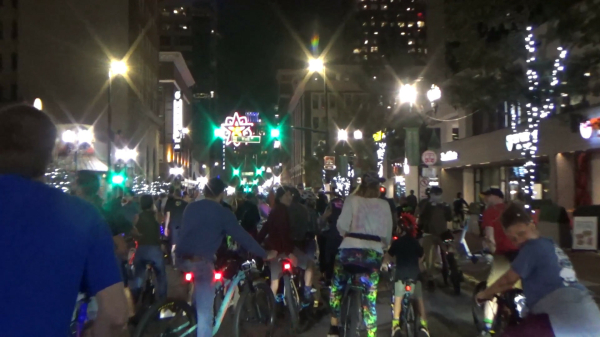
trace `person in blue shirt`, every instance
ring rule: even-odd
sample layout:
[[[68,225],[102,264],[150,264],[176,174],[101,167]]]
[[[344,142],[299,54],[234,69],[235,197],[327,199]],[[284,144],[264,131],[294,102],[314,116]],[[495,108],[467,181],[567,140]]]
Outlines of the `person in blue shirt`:
[[[268,253],[239,225],[234,213],[221,205],[227,185],[218,178],[213,178],[204,186],[205,199],[191,203],[186,208],[183,215],[183,223],[179,233],[179,239],[175,251],[180,269],[194,274],[194,296],[198,318],[197,331],[197,337],[212,337],[213,323],[214,281],[214,257],[226,235],[230,236],[243,248],[253,254],[264,259],[273,259],[278,252],[273,251]]]
[[[530,313],[520,325],[508,328],[502,336],[508,337],[521,336],[530,336],[543,337],[548,336],[565,337],[570,336],[587,337],[598,336],[600,332],[600,311],[589,292],[578,280],[572,264],[567,255],[552,240],[541,237],[534,223],[526,210],[518,204],[510,204],[501,216],[502,225],[508,237],[519,249],[518,255],[511,264],[511,268],[493,284],[477,295],[477,301],[482,301],[492,299],[494,295],[511,289],[517,281],[521,280],[526,301]]]
[[[3,226],[0,236],[0,246],[4,248],[5,254],[0,281],[0,323],[3,337],[39,336],[50,337],[65,337],[68,332],[78,293],[83,292],[96,297],[98,305],[98,314],[92,329],[93,336],[118,336],[127,322],[128,311],[123,285],[114,252],[114,247],[109,228],[96,207],[80,198],[62,192],[43,183],[43,177],[52,158],[53,148],[57,138],[57,129],[46,114],[28,105],[15,105],[0,110],[0,205],[0,212]]]

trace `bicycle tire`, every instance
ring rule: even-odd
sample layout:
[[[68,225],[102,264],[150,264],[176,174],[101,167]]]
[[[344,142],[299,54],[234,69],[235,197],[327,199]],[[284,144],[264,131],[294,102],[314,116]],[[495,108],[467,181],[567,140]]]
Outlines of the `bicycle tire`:
[[[450,272],[450,279],[453,286],[454,294],[456,295],[460,295],[461,293],[461,287],[462,277],[461,272],[459,269],[457,262],[453,253],[449,253],[447,257],[448,265]]]
[[[475,327],[478,333],[479,333],[485,330],[485,324],[483,320],[484,318],[484,311],[482,307],[477,302],[476,298],[477,294],[487,288],[487,281],[483,281],[476,285],[473,294],[472,314],[473,318]],[[481,320],[480,317],[478,317],[481,316]]]
[[[244,305],[247,300],[253,301],[252,305],[258,305],[255,303],[256,297],[252,299],[252,295],[257,296],[260,292],[265,296],[268,313],[268,317],[265,317],[267,326],[264,333],[265,337],[273,336],[275,324],[275,309],[276,303],[275,298],[269,286],[263,282],[256,282],[253,286],[255,291],[253,293],[246,290],[242,292],[236,306],[234,316],[234,337],[243,337],[248,335],[243,333],[243,329],[241,327],[240,320],[243,320],[242,314],[244,310]]]
[[[341,312],[341,321],[343,336],[346,337],[356,337],[360,336],[361,319],[362,307],[362,296],[361,292],[354,290],[349,290],[348,294],[344,298],[342,301]]]
[[[295,333],[299,331],[300,327],[300,322],[299,315],[300,309],[299,296],[298,291],[294,283],[291,279],[290,275],[287,274],[283,276],[284,286],[284,295],[287,306],[290,314],[291,328],[292,332]]]
[[[183,329],[189,329],[196,325],[197,321],[196,316],[196,310],[193,308],[186,302],[182,300],[170,300],[166,299],[156,303],[149,308],[144,314],[135,329],[132,337],[145,337],[145,332],[151,322],[159,316],[162,310],[170,307],[171,309],[180,308],[185,314],[189,322],[184,326],[182,324]],[[154,333],[152,336],[160,335]]]

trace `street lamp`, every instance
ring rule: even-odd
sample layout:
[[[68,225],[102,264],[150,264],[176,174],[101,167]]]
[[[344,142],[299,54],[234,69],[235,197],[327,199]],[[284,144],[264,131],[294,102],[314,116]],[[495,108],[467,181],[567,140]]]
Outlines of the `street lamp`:
[[[111,60],[108,73],[109,81],[108,91],[107,124],[107,133],[108,137],[107,156],[108,171],[112,170],[111,169],[111,163],[112,141],[112,78],[120,75],[122,76],[126,74],[128,70],[128,67],[125,61],[121,60]]]
[[[117,160],[121,160],[125,162],[127,162],[131,160],[136,160],[138,153],[135,149],[124,148],[122,149],[117,149],[115,152],[115,157]]]
[[[326,147],[326,151],[329,151],[329,138],[330,132],[329,124],[330,126],[329,119],[329,106],[328,91],[326,69],[325,64],[323,58],[310,58],[308,61],[308,70],[311,74],[317,72],[322,74],[324,83],[325,108],[325,115],[327,123],[326,124],[327,130],[325,143]]]
[[[428,90],[427,95],[428,100],[433,104],[441,98],[441,93],[442,95],[440,88],[434,84],[430,87],[432,88]]]
[[[310,72],[323,72],[325,68],[324,63],[322,58],[310,58],[308,62],[308,68]]]
[[[348,132],[345,130],[341,129],[339,130],[338,131],[338,141],[347,141],[348,139]]]
[[[410,84],[403,84],[400,89],[399,92],[399,96],[398,96],[401,104],[407,103],[411,104],[411,105],[415,103],[417,98],[417,90],[415,86]]]
[[[354,139],[359,140],[363,138],[363,134],[362,131],[359,130],[355,130],[354,133]]]

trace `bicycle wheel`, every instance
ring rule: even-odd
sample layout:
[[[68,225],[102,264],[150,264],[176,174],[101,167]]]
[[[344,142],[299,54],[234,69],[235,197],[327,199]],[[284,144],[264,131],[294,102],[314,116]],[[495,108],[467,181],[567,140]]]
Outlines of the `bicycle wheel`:
[[[476,285],[473,294],[472,315],[477,332],[481,332],[485,330],[484,313],[483,306],[478,304],[476,300],[476,295],[487,288],[487,281],[483,281]]]
[[[273,335],[275,319],[275,298],[269,286],[263,282],[253,284],[254,292],[246,290],[242,292],[235,309],[234,318],[234,337],[259,336],[269,337]]]
[[[362,324],[362,295],[360,291],[350,289],[347,294],[342,301],[341,312],[341,325],[344,337],[356,337],[360,336],[360,328]]]
[[[195,334],[196,324],[196,313],[194,309],[184,301],[178,300],[165,300],[155,304],[146,311],[142,317],[133,334],[133,337],[180,336],[187,336]]]
[[[460,295],[461,293],[462,272],[459,269],[458,263],[457,262],[453,253],[448,253],[447,258],[447,260],[450,272],[450,280],[453,286],[453,288],[455,295]]]
[[[291,279],[290,275],[287,274],[283,276],[284,286],[284,296],[285,304],[288,308],[290,315],[291,326],[292,332],[298,332],[300,325],[299,315],[300,309],[300,298],[295,284]]]

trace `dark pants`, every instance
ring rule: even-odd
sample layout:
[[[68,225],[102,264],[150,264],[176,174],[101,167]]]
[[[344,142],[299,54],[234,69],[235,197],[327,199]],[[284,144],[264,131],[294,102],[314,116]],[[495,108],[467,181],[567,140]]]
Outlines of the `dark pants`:
[[[133,281],[130,285],[130,288],[136,296],[139,294],[146,271],[146,267],[148,264],[152,265],[157,277],[157,289],[159,300],[167,297],[167,277],[164,257],[160,246],[140,245],[136,251],[133,263],[135,270],[135,277]]]

